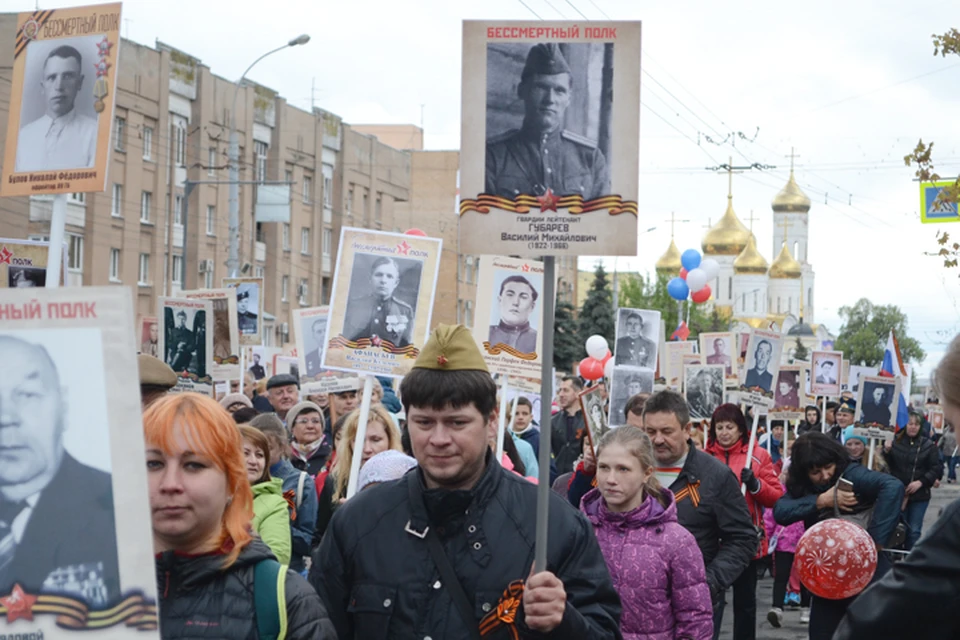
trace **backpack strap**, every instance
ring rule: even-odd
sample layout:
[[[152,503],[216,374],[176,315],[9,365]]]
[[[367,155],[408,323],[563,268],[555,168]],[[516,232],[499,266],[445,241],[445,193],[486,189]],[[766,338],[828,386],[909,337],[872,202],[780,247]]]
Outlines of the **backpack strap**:
[[[268,558],[256,563],[254,571],[254,597],[255,611],[259,640],[284,640],[287,632],[287,619],[285,585],[287,566],[281,564],[273,558]]]
[[[301,505],[303,497],[303,490],[305,481],[308,476],[306,472],[301,471],[299,477],[297,490],[296,495],[296,508],[299,509]]]

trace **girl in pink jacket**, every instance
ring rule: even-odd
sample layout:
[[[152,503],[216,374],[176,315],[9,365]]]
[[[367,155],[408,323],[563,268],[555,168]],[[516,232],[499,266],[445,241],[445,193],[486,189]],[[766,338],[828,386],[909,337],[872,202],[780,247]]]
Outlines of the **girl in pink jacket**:
[[[581,501],[581,508],[593,525],[598,541],[622,603],[621,630],[625,640],[710,640],[713,634],[712,607],[702,556],[694,537],[677,522],[676,507],[673,494],[659,484],[654,474],[656,466],[651,440],[643,431],[633,426],[623,426],[606,433],[599,443],[597,458],[597,487],[588,492]]]

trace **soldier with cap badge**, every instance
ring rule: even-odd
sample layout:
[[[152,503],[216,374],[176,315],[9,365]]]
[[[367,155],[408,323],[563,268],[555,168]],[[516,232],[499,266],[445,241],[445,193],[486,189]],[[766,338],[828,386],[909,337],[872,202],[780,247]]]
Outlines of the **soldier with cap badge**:
[[[344,334],[349,340],[356,341],[364,338],[385,340],[397,347],[404,347],[410,345],[414,311],[411,306],[393,295],[400,281],[400,270],[395,260],[385,257],[380,257],[374,261],[371,269],[370,284],[373,290],[371,295],[349,301],[345,321]]]
[[[247,291],[238,291],[237,296],[238,322],[239,332],[242,334],[253,335],[257,334],[257,315],[248,311],[250,293]]]
[[[540,196],[550,191],[558,196],[581,195],[586,202],[610,193],[610,177],[604,156],[593,141],[563,129],[565,113],[571,101],[572,72],[557,43],[534,45],[529,51],[517,91],[524,104],[524,118],[521,128],[486,140],[485,193],[513,199],[522,194]]]

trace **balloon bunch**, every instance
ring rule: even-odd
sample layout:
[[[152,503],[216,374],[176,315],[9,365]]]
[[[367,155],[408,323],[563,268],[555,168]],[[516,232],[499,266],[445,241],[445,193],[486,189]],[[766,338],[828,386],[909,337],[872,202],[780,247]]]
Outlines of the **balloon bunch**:
[[[592,381],[611,376],[614,364],[607,340],[603,336],[593,335],[586,340],[585,347],[588,357],[583,359],[579,365],[579,375],[586,380]]]
[[[710,299],[712,291],[707,282],[717,277],[719,270],[719,264],[712,258],[702,259],[700,252],[695,249],[687,249],[681,256],[682,267],[678,276],[670,280],[667,285],[667,290],[670,296],[680,303],[688,298],[698,305]]]

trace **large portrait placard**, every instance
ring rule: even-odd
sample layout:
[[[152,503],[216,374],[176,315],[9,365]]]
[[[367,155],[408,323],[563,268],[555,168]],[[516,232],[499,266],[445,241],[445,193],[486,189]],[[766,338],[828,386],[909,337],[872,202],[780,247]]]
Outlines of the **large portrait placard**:
[[[231,380],[239,377],[239,327],[236,290],[229,288],[222,289],[207,289],[191,291],[184,291],[180,294],[183,298],[210,300],[212,304],[213,326],[212,336],[213,344],[212,357],[213,363],[211,372],[216,380]]]
[[[805,416],[805,408],[809,402],[805,392],[806,387],[807,367],[802,365],[782,365],[779,370],[774,388],[774,402],[770,412],[772,419],[778,419],[790,421],[802,420]],[[816,363],[816,357],[812,362]]]
[[[750,334],[745,363],[741,373],[740,402],[770,408],[774,406],[774,391],[781,363],[783,344],[783,337],[781,333],[767,330],[754,329]]]
[[[5,425],[0,430],[0,514],[0,559],[0,637],[75,638],[91,635],[104,639],[158,638],[155,576],[142,425],[132,301],[128,290],[119,287],[0,290],[0,360],[4,365],[0,380]]]
[[[314,393],[334,393],[359,389],[361,385],[359,376],[324,369],[322,366],[329,315],[329,306],[316,307],[293,310],[293,314],[302,394]]]
[[[470,254],[527,256],[552,255],[636,255],[637,245],[637,203],[639,170],[640,22],[495,22],[465,21],[463,27],[461,156],[460,251]]]
[[[661,356],[660,360],[661,364],[661,373],[665,381],[666,386],[679,391],[682,387],[682,380],[685,355],[693,355],[696,347],[696,341],[671,341],[664,344],[665,350],[665,355]]]
[[[114,125],[113,113],[120,44],[121,3],[19,13],[13,52],[13,70],[0,196],[41,195],[75,192],[101,192],[105,188],[112,130]],[[114,143],[121,147],[126,141],[119,137]]]
[[[477,289],[476,312],[473,334],[491,372],[512,376],[539,378],[541,374],[542,322],[544,273],[542,262],[504,257],[483,257],[480,261]]]
[[[696,420],[710,420],[716,408],[724,402],[726,367],[725,362],[715,364],[702,364],[688,365],[684,367],[684,373],[683,392],[690,410],[690,418]]]
[[[584,421],[587,428],[587,436],[594,449],[598,446],[602,437],[610,428],[606,414],[605,403],[600,385],[595,385],[585,389],[579,394],[579,398]]]
[[[332,293],[323,368],[352,372],[397,377],[401,377],[409,371],[428,335],[442,247],[441,239],[344,227],[342,231]]]
[[[237,321],[240,345],[247,346],[256,346],[262,344],[263,319],[263,278],[223,278],[222,283],[223,287],[236,290]]]
[[[212,318],[212,301],[181,298],[161,297],[158,300],[158,317],[160,324],[160,337],[159,348],[163,361],[171,367],[178,377],[178,383],[170,392],[194,392],[213,397],[214,378],[212,374],[213,363]]]
[[[897,426],[897,418],[898,400],[900,396],[900,378],[896,377],[872,376],[862,376],[860,380],[857,398],[857,411],[854,432],[858,435],[863,435],[867,437],[891,440],[895,434]]]
[[[37,241],[0,238],[0,288],[41,288],[46,286],[48,249],[50,243]],[[67,264],[67,255],[65,247],[62,263],[64,270]],[[61,285],[64,281],[64,272],[61,272]]]
[[[713,333],[703,333],[699,335],[700,352],[706,365],[724,365],[725,381],[733,386],[738,386],[738,372],[739,350],[737,341],[734,332],[717,332]]]
[[[843,352],[833,351],[814,351],[811,355],[810,391],[813,396],[840,397],[843,367]]]
[[[635,395],[642,393],[652,394],[654,390],[654,370],[625,366],[614,366],[609,393],[610,400],[608,420],[609,426],[614,427],[626,424],[625,408],[629,399]]]
[[[657,361],[661,315],[659,311],[621,308],[617,310],[617,317],[613,355],[615,362],[615,366],[630,366],[655,370]]]

